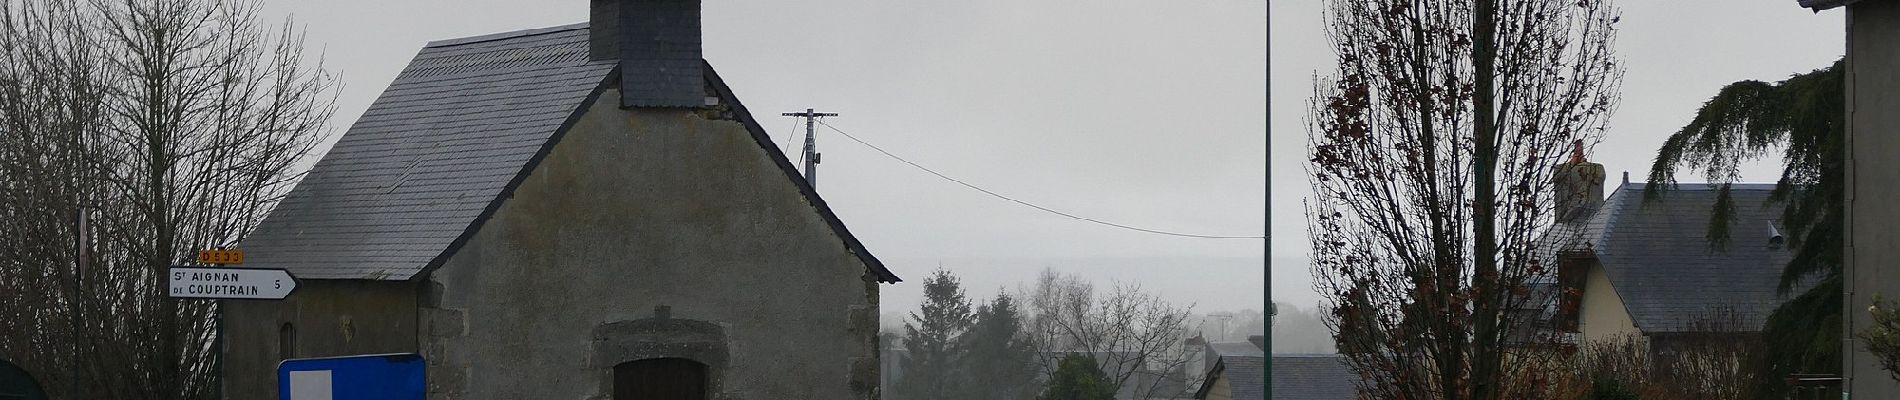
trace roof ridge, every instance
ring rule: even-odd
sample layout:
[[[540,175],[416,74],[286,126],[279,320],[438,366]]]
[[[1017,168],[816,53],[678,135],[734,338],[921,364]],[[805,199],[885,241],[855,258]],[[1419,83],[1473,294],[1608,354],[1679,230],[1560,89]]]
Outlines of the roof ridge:
[[[1665,185],[1675,186],[1669,190],[1678,191],[1710,191],[1717,190],[1721,185],[1711,182],[1673,182]],[[1731,190],[1772,190],[1780,184],[1768,182],[1733,182],[1729,184]],[[1624,188],[1645,189],[1652,184],[1645,182],[1629,182],[1617,186],[1618,191]]]
[[[581,22],[556,26],[512,31],[433,41],[427,43],[424,48],[444,47],[507,39],[528,36],[581,29],[589,27],[589,22]]]

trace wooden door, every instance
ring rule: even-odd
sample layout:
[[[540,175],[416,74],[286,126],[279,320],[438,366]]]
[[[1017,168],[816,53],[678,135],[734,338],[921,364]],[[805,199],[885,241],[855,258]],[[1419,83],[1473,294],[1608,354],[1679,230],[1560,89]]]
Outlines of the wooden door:
[[[704,400],[708,398],[707,389],[707,369],[705,365],[694,361],[680,358],[656,358],[623,363],[614,367],[614,400]]]

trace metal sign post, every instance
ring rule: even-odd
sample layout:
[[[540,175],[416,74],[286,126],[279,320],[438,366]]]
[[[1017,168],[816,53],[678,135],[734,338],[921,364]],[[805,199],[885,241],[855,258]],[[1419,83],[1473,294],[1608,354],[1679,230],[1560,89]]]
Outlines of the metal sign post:
[[[279,269],[227,268],[209,268],[174,266],[169,271],[169,296],[175,298],[280,300],[292,293],[297,286],[297,282],[287,271]]]

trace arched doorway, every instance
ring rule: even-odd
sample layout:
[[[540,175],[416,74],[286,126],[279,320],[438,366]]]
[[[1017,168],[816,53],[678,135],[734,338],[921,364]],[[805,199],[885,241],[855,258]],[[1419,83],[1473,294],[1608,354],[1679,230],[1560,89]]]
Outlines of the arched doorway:
[[[692,360],[681,358],[651,358],[622,363],[614,367],[613,392],[613,400],[704,400],[708,398],[708,378],[706,365]]]
[[[45,400],[46,396],[35,380],[23,369],[4,360],[0,360],[0,400]]]

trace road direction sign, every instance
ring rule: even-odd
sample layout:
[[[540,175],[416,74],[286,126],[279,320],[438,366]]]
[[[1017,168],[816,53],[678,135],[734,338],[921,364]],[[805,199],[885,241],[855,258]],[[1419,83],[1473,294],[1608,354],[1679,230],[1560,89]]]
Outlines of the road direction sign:
[[[224,268],[175,267],[170,268],[170,297],[177,298],[234,299],[258,299],[275,300],[282,299],[289,295],[297,286],[296,280],[283,269]]]
[[[277,373],[279,400],[421,400],[425,398],[426,382],[426,367],[422,357],[412,353],[283,360],[278,366]]]

